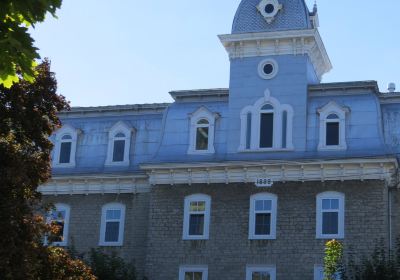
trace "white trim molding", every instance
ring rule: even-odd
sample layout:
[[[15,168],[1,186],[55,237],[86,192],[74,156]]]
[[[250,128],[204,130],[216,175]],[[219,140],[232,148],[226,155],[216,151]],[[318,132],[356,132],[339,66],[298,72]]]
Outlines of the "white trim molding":
[[[269,240],[276,239],[277,210],[277,197],[275,194],[267,193],[259,193],[251,196],[250,199],[249,224],[249,240]],[[270,223],[269,234],[257,234],[256,229],[256,214],[270,214]],[[262,205],[256,205],[260,203]]]
[[[62,126],[62,128],[58,129],[55,133],[55,146],[53,154],[53,158],[52,163],[54,168],[60,167],[71,168],[75,167],[76,163],[76,153],[78,137],[81,133],[80,130],[75,128],[67,124]],[[61,149],[63,143],[71,143],[70,148],[70,156],[69,161],[64,163],[60,163],[61,155],[60,157]]]
[[[125,210],[126,208],[124,204],[118,203],[110,203],[103,205],[102,210],[101,222],[100,233],[100,237],[99,246],[122,246],[124,237],[125,217]],[[107,223],[118,223],[118,239],[115,241],[106,241],[106,235]],[[107,211],[113,211],[117,214],[119,210],[119,217],[107,217]]]
[[[330,101],[330,102],[318,110],[320,127],[319,125],[319,140],[318,151],[330,151],[345,150],[347,149],[346,138],[346,114],[350,113],[350,108],[338,105],[335,101]],[[338,135],[339,133],[338,145],[328,145],[327,140],[327,123],[338,123],[339,128]],[[335,116],[335,119],[329,119],[330,116]]]
[[[197,154],[201,155],[214,154],[215,152],[214,144],[215,126],[216,119],[219,117],[219,114],[211,112],[208,108],[202,106],[194,112],[189,114],[190,120],[190,128],[189,143],[188,154]],[[197,141],[197,131],[201,128],[208,128],[208,142],[207,149],[197,149],[196,145]]]
[[[210,216],[211,204],[211,198],[209,195],[201,194],[194,194],[189,196],[185,197],[184,204],[184,208],[183,231],[183,240],[205,240],[209,239]],[[203,215],[203,225],[202,234],[195,235],[190,233],[190,224],[192,215],[196,216]]]
[[[49,216],[47,220],[48,225],[49,224],[53,222],[63,222],[63,231],[61,235],[62,237],[62,241],[58,242],[54,242],[50,245],[56,246],[60,246],[63,247],[68,246],[69,230],[70,213],[70,209],[71,209],[69,205],[61,203],[58,203],[54,205],[55,209],[52,209],[49,214]],[[63,216],[61,220],[59,217],[53,217],[54,213],[58,213],[59,212],[64,212],[64,218]],[[46,237],[45,240],[45,244],[49,243],[48,242]]]
[[[294,149],[293,142],[293,122],[294,112],[292,107],[287,104],[281,104],[278,99],[272,97],[269,89],[266,89],[263,97],[256,101],[254,105],[243,108],[240,115],[241,121],[241,128],[239,152],[262,152],[292,150]],[[273,113],[273,144],[271,148],[260,148],[260,120],[262,107],[266,105],[271,105],[273,108],[271,112]],[[284,134],[283,131],[285,122],[286,131]],[[285,134],[286,141],[284,141],[283,136]],[[249,115],[252,119],[249,120]],[[249,137],[248,133],[252,134]],[[249,129],[249,125],[252,127]]]
[[[307,29],[305,30],[294,30],[271,32],[247,33],[219,35],[220,40],[229,54],[230,59],[249,57],[251,57],[285,55],[308,55],[314,67],[319,80],[321,80],[323,74],[327,73],[333,68],[322,40],[318,31],[318,29]]]
[[[179,280],[185,280],[185,274],[188,272],[198,272],[202,273],[202,277],[201,280],[208,280],[208,266],[204,265],[183,265],[179,267]]]
[[[128,126],[125,122],[119,121],[111,128],[109,132],[108,145],[107,156],[105,164],[107,166],[129,166],[130,162],[130,149],[131,145],[132,133],[136,130]],[[124,141],[124,150],[123,159],[121,162],[120,160],[116,161],[114,159],[114,146],[116,141]]]
[[[266,272],[270,274],[270,280],[276,280],[276,266],[272,265],[247,265],[246,268],[246,280],[256,280],[252,278],[253,274],[253,273],[260,272]]]
[[[316,239],[343,239],[345,235],[345,196],[343,193],[335,192],[325,192],[319,193],[316,197]],[[338,228],[336,234],[323,234],[323,213],[337,213],[337,218]],[[323,204],[324,200],[327,202],[325,208]],[[334,201],[335,203],[330,202]]]
[[[268,79],[266,80],[272,79],[277,75],[279,70],[279,66],[275,59],[269,58],[268,58],[261,61],[258,66],[258,72],[259,76],[263,79]],[[272,72],[270,73],[265,73],[265,71],[264,69],[266,65],[270,64],[272,68]]]
[[[263,161],[234,161],[222,162],[180,163],[148,164],[140,166],[143,170],[147,171],[150,185],[208,184],[223,183],[223,184],[236,183],[255,183],[257,178],[269,178],[274,182],[338,181],[357,180],[384,180],[391,186],[397,185],[397,171],[398,165],[396,157],[377,157],[375,158],[348,158],[332,160],[313,160],[283,161],[279,160]]]
[[[142,174],[134,175],[109,175],[101,174],[103,175],[81,176],[76,175],[74,176],[55,176],[49,180],[46,184],[42,185],[38,188],[39,192],[43,195],[52,195],[56,196],[61,195],[78,195],[101,194],[128,194],[145,193],[150,192],[150,186],[148,182],[148,176]]]

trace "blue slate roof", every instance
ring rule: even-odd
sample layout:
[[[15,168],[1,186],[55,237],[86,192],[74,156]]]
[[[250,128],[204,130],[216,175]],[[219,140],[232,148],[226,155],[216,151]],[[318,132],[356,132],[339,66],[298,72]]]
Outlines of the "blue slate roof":
[[[266,32],[301,29],[311,29],[312,25],[310,20],[309,11],[304,1],[305,0],[280,0],[279,3],[283,5],[283,9],[278,13],[275,19],[272,23],[268,24],[259,11],[258,12],[257,6],[260,2],[260,0],[243,0],[240,4],[234,19],[232,29],[232,34],[254,32]]]

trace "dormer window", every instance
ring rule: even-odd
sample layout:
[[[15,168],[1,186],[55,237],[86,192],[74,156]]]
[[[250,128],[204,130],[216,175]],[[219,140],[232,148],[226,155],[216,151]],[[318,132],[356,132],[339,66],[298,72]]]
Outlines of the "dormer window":
[[[348,108],[339,106],[336,102],[331,102],[326,105],[317,111],[320,115],[320,136],[318,150],[347,150],[346,137],[346,113],[350,112]]]
[[[55,147],[53,155],[53,167],[74,167],[75,165],[76,149],[79,130],[76,129],[69,125],[65,125],[60,129],[56,132],[55,143]]]
[[[261,14],[267,22],[268,23],[272,23],[274,20],[279,11],[283,8],[282,4],[279,3],[278,0],[262,0],[257,7],[257,8]]]
[[[129,166],[130,141],[131,142],[132,129],[128,127],[125,123],[119,122],[112,127],[109,133],[109,137],[108,152],[107,156],[106,165]]]
[[[218,116],[218,114],[210,112],[207,108],[201,107],[195,112],[190,115],[190,126],[189,145],[188,154],[212,154],[215,152],[214,145],[215,121]]]
[[[246,152],[246,151],[250,152],[257,151],[261,152],[266,151],[289,150],[293,150],[292,137],[292,130],[293,110],[291,106],[286,104],[282,104],[276,99],[270,96],[270,93],[267,89],[264,97],[260,99],[252,106],[248,106],[243,109],[241,113],[241,135],[239,151]]]

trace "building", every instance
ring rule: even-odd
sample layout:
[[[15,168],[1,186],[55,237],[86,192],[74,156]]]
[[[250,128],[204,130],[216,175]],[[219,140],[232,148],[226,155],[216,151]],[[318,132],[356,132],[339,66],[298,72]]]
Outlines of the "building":
[[[64,125],[52,138],[55,144],[53,159],[53,180],[40,188],[46,200],[55,204],[59,215],[53,216],[64,228],[58,246],[73,246],[83,252],[99,246],[108,251],[115,251],[128,260],[134,260],[140,277],[146,276],[150,280],[216,280],[221,279],[244,280],[269,279],[273,280],[320,279],[325,242],[333,238],[342,240],[348,250],[353,250],[360,256],[370,253],[379,239],[391,248],[400,229],[398,179],[398,159],[400,135],[400,92],[381,93],[375,81],[321,84],[322,75],[331,69],[331,64],[318,30],[318,15],[316,7],[310,13],[303,0],[243,0],[236,13],[231,34],[219,36],[231,60],[229,89],[174,91],[170,93],[174,100],[172,104],[152,104],[83,108],[76,108],[60,114]]]

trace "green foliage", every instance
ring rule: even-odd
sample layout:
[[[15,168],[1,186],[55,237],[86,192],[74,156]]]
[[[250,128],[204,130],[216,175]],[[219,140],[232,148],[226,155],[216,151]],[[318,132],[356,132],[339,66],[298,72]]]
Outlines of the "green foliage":
[[[325,274],[324,280],[335,280],[336,278],[337,273],[341,270],[341,265],[343,257],[343,246],[339,241],[335,240],[332,240],[327,242],[325,247],[324,268],[324,276]]]
[[[400,243],[397,244],[397,248],[394,252],[390,253],[386,250],[383,242],[379,242],[375,248],[371,256],[366,256],[363,260],[356,264],[354,262],[351,258],[347,264],[346,269],[344,275],[344,280],[396,280],[400,279]]]
[[[35,68],[36,66],[35,59],[39,59],[38,49],[34,45],[34,41],[28,32],[28,27],[34,27],[36,23],[43,22],[47,13],[55,16],[56,10],[61,7],[62,0],[2,0],[0,6],[0,85],[10,88],[12,84],[17,82],[22,78],[26,81],[33,82],[35,75]]]
[[[46,182],[50,176],[50,153],[53,146],[48,138],[56,128],[60,126],[60,122],[57,116],[57,112],[69,108],[65,98],[57,94],[57,85],[54,75],[50,70],[49,61],[45,61],[36,68],[37,76],[33,83],[23,80],[9,88],[0,85],[0,207],[0,280],[7,280],[62,280],[73,279],[92,280],[96,279],[82,262],[71,258],[67,253],[60,249],[43,246],[43,236],[51,229],[46,225],[43,216],[34,214],[44,210],[40,206],[40,194],[37,190],[38,186]]]
[[[114,253],[109,255],[100,250],[92,249],[89,255],[89,263],[93,270],[93,273],[97,276],[99,280],[136,280],[136,273],[134,264],[130,263],[126,263],[123,259],[119,257]]]

